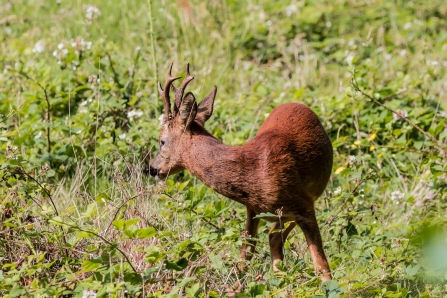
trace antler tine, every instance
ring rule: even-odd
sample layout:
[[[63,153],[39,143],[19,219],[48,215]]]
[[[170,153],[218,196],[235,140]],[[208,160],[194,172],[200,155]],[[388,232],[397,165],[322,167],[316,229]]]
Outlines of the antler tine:
[[[174,81],[181,78],[181,76],[176,77],[172,77],[172,71],[173,63],[171,63],[166,81],[163,89],[160,82],[158,82],[158,89],[161,96],[163,100],[165,120],[168,120],[170,116],[171,112],[170,105],[170,94],[169,96],[170,88],[171,86]]]
[[[185,89],[189,82],[190,82],[195,78],[189,74],[189,64],[188,62],[186,70],[186,75],[184,79],[179,88],[176,88],[172,86],[173,91],[174,89],[175,94],[174,109],[175,113],[177,113],[181,103]]]

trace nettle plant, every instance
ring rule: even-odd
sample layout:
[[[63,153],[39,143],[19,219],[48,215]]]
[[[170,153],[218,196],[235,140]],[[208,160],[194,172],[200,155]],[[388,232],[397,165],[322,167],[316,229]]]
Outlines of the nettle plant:
[[[75,164],[81,160],[92,160],[94,155],[112,162],[121,158],[110,158],[110,154],[118,151],[129,159],[139,158],[146,149],[149,140],[153,137],[150,132],[157,126],[157,122],[142,122],[143,108],[146,116],[155,117],[157,110],[156,100],[140,100],[149,98],[150,93],[147,79],[136,77],[142,52],[137,48],[132,59],[119,59],[115,63],[114,56],[118,54],[116,46],[112,43],[101,42],[96,44],[79,37],[71,41],[59,43],[53,53],[53,64],[48,64],[37,57],[30,57],[16,49],[18,58],[5,61],[5,72],[2,76],[3,83],[8,86],[17,81],[25,91],[16,99],[8,96],[12,89],[8,88],[2,92],[3,102],[1,114],[8,119],[1,124],[9,132],[1,138],[8,144],[19,147],[24,150],[25,155],[37,162],[49,164],[56,172],[66,172],[73,173]],[[20,129],[12,124],[18,121],[21,123]],[[43,55],[42,52],[33,55]],[[98,164],[98,169],[104,165]]]

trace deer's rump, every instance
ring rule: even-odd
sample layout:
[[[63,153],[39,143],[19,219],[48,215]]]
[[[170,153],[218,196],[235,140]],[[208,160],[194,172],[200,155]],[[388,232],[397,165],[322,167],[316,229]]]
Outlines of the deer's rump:
[[[292,201],[300,201],[305,197],[311,201],[315,200],[323,193],[331,173],[333,157],[332,145],[330,140],[315,113],[305,105],[296,103],[282,104],[275,108],[260,128],[255,138],[246,143],[259,153],[259,173],[263,173],[259,179],[262,183],[266,194],[273,197],[277,197],[278,202],[271,205],[269,209],[284,205],[293,206]]]

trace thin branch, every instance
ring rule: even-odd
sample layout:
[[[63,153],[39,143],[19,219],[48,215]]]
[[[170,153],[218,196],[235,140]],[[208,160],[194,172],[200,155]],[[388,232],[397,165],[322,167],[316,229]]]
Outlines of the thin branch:
[[[32,180],[42,189],[52,205],[56,215],[59,216],[59,214],[55,204],[50,193],[41,185],[39,181],[30,175],[22,168],[20,168],[21,170],[20,174],[24,175],[28,178]]]
[[[336,214],[332,216],[326,224],[326,227],[324,231],[326,231],[335,219],[339,217],[337,216],[342,212],[344,207],[347,203],[348,201],[354,194],[360,186],[368,180],[375,175],[374,171],[373,173],[371,173],[365,178],[359,181],[340,207]]]
[[[118,246],[111,242],[109,240],[97,233],[92,231],[83,229],[77,226],[69,224],[65,222],[61,222],[53,219],[50,219],[54,222],[64,225],[68,226],[76,230],[88,233],[93,235],[101,239],[102,241],[111,246],[115,246],[118,251],[123,255],[127,262],[135,273],[139,273],[137,271],[131,262],[129,258],[126,254],[126,253],[121,250]]]
[[[207,218],[203,217],[202,219],[208,224],[217,229],[218,230],[220,230],[220,228],[216,225],[209,221]],[[171,199],[173,199],[173,197],[164,192],[162,194],[170,198]],[[195,215],[199,215],[200,214],[195,211],[196,210],[190,209],[190,211],[192,211]]]
[[[50,104],[47,91],[45,87],[42,86],[39,82],[35,81],[36,84],[43,90],[45,99],[47,104],[46,117],[45,121],[47,122],[46,135],[47,133],[47,150],[49,154],[51,151],[50,129],[50,127],[49,125],[51,121],[50,116],[51,118],[50,109]]]
[[[351,78],[351,83],[355,90],[356,91],[360,92],[361,94],[369,99],[376,104],[391,112],[399,117],[404,120],[428,138],[440,149],[442,153],[447,154],[447,149],[441,144],[437,141],[435,137],[424,131],[424,130],[414,123],[411,120],[383,104],[362,90],[358,85],[356,81],[355,73],[354,72],[352,80]]]
[[[134,196],[130,197],[126,200],[118,207],[113,206],[117,209],[116,211],[104,233],[104,234],[108,234],[107,233],[113,222],[117,216],[122,207],[126,205],[127,203],[133,199],[134,199],[144,194],[149,193],[148,191],[144,191]]]
[[[19,168],[20,172],[17,173],[25,176],[35,182],[48,198],[54,210],[56,215],[59,216],[59,213],[57,209],[53,199],[51,195],[46,188],[41,185],[39,181],[29,174],[21,167]],[[64,246],[64,251],[66,256],[68,256],[68,251],[66,247],[67,243],[65,232],[62,227],[60,229],[62,233],[62,237]]]
[[[149,19],[150,37],[150,41],[152,56],[152,65],[154,76],[154,93],[156,97],[156,104],[158,110],[158,108],[159,100],[157,84],[158,80],[157,63],[156,59],[155,46],[155,41],[153,23],[153,15],[152,4],[152,0],[148,0],[148,4],[149,8],[148,13]]]
[[[108,58],[110,65],[110,67],[113,73],[115,82],[117,83],[120,88],[124,87],[123,86],[120,82],[119,78],[119,74],[116,71],[114,67],[113,61],[109,53],[107,52],[106,54]]]

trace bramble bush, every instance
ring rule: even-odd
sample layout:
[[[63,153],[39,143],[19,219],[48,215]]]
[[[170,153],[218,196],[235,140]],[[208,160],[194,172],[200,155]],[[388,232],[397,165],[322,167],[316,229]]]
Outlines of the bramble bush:
[[[103,1],[37,1],[1,2],[0,99],[0,294],[5,297],[31,296],[132,297],[444,297],[447,293],[447,223],[446,130],[447,4],[441,1],[307,1],[118,1],[112,5]],[[241,145],[255,135],[258,127],[278,104],[294,101],[307,104],[318,114],[334,146],[334,171],[326,191],[317,203],[318,219],[334,280],[323,284],[314,272],[303,234],[296,228],[285,243],[285,259],[280,272],[271,272],[267,235],[271,224],[261,221],[257,251],[246,272],[239,272],[239,248],[244,241],[245,207],[219,195],[186,172],[157,182],[145,174],[151,156],[155,154],[162,108],[155,83],[165,75],[172,60],[175,74],[183,74],[188,61],[196,79],[188,88],[200,99],[215,85],[219,87],[213,115],[206,128],[226,144]]]

